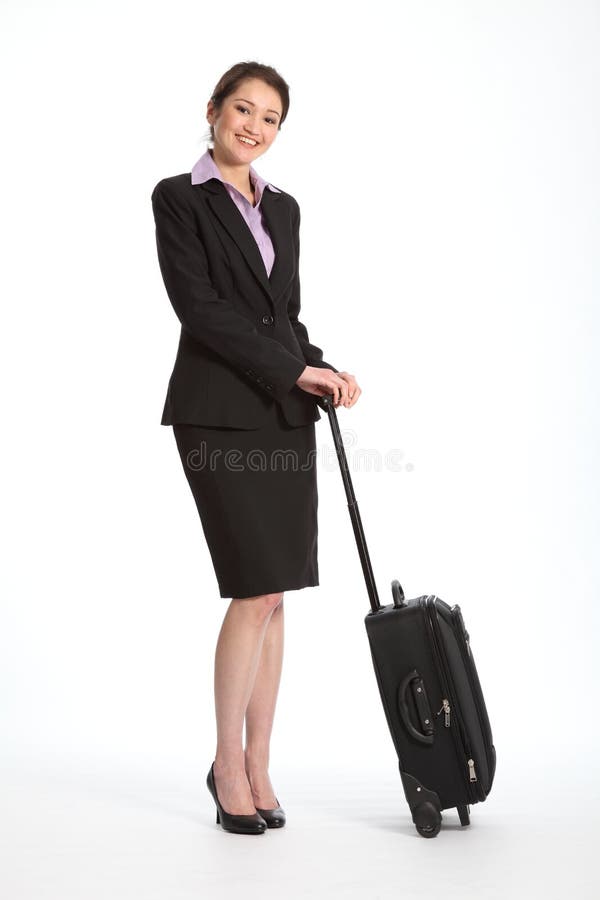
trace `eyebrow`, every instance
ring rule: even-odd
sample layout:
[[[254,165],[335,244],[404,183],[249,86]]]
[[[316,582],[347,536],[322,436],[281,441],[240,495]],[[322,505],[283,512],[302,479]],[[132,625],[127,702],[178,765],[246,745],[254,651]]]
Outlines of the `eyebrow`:
[[[244,98],[233,98],[236,100],[242,100],[247,103],[251,105],[257,105],[254,103]],[[267,112],[272,112],[281,117],[281,114],[277,111],[272,109],[268,109]]]

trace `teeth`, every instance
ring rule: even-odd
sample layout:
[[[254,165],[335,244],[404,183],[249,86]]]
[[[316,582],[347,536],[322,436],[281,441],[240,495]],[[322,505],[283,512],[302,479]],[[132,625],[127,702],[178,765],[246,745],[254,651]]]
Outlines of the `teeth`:
[[[236,135],[237,139],[252,146],[255,146],[257,142],[250,140],[252,139],[245,138],[239,135]]]

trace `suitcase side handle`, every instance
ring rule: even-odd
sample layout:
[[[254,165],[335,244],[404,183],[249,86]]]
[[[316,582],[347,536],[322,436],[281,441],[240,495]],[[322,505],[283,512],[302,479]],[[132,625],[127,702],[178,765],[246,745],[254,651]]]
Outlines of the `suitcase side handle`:
[[[409,734],[417,741],[429,745],[433,744],[433,733],[432,718],[423,680],[415,668],[407,673],[400,684],[398,691],[398,704],[400,715]],[[422,723],[427,733],[419,732],[411,722],[407,699],[407,694],[410,684],[414,684],[415,691],[419,693],[414,695],[416,704],[423,721]]]
[[[334,394],[327,394],[316,398],[318,405],[327,412],[333,436],[334,443],[346,494],[348,507],[372,611],[377,612],[382,608],[379,599],[360,515],[351,480],[334,404]]]

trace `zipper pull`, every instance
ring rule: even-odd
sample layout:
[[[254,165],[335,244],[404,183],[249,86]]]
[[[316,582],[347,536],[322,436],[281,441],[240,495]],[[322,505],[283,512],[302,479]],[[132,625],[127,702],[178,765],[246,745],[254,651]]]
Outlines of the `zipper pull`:
[[[443,700],[443,704],[439,711],[436,713],[436,717],[440,715],[444,710],[444,715],[445,719],[444,723],[445,727],[450,727],[450,705],[448,700],[445,697]]]
[[[477,777],[475,771],[474,759],[469,759],[468,762],[470,781],[471,782],[477,781]]]

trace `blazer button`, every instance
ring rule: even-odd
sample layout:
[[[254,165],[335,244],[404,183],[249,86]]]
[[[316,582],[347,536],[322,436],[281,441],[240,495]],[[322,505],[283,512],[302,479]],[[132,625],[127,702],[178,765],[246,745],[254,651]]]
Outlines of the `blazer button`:
[[[273,390],[273,386],[269,384],[266,384],[265,387],[265,389],[271,391]]]
[[[257,380],[257,383],[261,384],[264,382],[264,378],[262,376],[258,376],[256,380]]]
[[[248,370],[246,370],[246,374],[252,377],[256,376],[255,375],[254,371],[250,369]]]
[[[272,325],[274,321],[273,316],[269,315],[264,315],[262,318],[262,323],[265,325]]]

